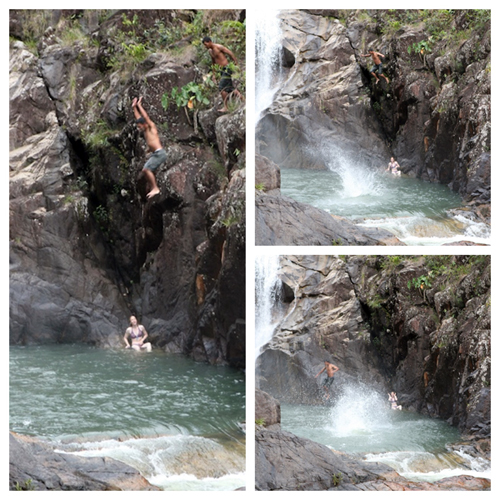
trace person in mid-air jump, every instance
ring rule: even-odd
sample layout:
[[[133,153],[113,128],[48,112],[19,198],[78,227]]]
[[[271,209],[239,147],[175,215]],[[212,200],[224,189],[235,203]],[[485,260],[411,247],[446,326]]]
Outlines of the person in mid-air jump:
[[[152,154],[146,162],[142,171],[146,177],[150,189],[147,195],[148,200],[149,199],[160,193],[154,173],[159,166],[167,160],[167,154],[161,144],[157,127],[149,117],[142,106],[142,96],[138,99],[134,97],[132,104],[136,124],[140,132],[142,132],[149,150]]]
[[[389,79],[384,75],[383,70],[383,66],[380,57],[385,58],[383,54],[375,51],[370,48],[368,50],[368,54],[360,54],[361,57],[371,57],[374,64],[370,71],[373,76],[374,76],[376,80],[376,84],[380,82],[378,75],[382,76],[389,84]]]
[[[327,376],[323,382],[322,385],[325,391],[325,395],[326,399],[329,399],[329,389],[332,384],[334,379],[334,375],[339,369],[338,367],[327,361],[323,361],[325,366],[322,369],[315,377],[316,379],[322,372],[326,371]]]

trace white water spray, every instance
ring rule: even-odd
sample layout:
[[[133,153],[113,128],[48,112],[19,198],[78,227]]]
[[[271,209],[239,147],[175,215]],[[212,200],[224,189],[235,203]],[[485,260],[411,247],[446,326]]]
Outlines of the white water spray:
[[[360,385],[355,386],[351,385],[347,385],[342,387],[339,393],[335,399],[335,403],[330,412],[331,422],[329,426],[329,430],[334,436],[343,437],[364,434],[371,434],[391,425],[390,418],[390,411],[388,407],[387,399],[380,393],[366,386]]]
[[[362,165],[359,160],[352,158],[345,154],[340,148],[331,145],[326,149],[325,156],[325,163],[328,169],[340,177],[342,185],[338,193],[341,198],[358,198],[364,196],[383,196],[385,189],[379,172]]]
[[[279,79],[280,57],[280,44],[281,36],[280,21],[278,18],[278,11],[258,10],[256,14],[256,67],[255,112],[256,122],[258,122],[263,111],[271,105],[275,93],[278,87]]]
[[[255,266],[256,299],[255,318],[255,359],[259,355],[262,347],[272,338],[277,322],[273,316],[273,307],[278,299],[281,288],[281,284],[277,274],[280,267],[279,256],[271,256],[258,257]]]

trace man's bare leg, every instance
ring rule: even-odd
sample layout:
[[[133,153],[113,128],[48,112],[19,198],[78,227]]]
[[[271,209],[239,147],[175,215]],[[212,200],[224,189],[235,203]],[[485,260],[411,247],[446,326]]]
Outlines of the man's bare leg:
[[[222,113],[224,113],[228,111],[227,106],[227,99],[229,94],[225,91],[221,91],[221,95],[223,100],[223,108],[219,109],[218,111]]]
[[[151,188],[148,194],[147,193],[147,198],[149,199],[156,195],[160,193],[160,191],[157,185],[155,175],[151,171],[147,169],[143,169],[143,172],[146,177],[148,183]]]

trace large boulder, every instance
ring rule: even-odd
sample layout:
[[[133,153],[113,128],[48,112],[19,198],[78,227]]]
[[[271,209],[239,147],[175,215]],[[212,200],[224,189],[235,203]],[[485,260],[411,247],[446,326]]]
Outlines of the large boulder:
[[[306,204],[279,195],[256,192],[255,201],[256,234],[255,239],[257,245],[308,245],[326,246],[349,245],[403,245],[399,240],[386,230],[374,228],[361,228],[344,218],[333,216],[321,210]]]

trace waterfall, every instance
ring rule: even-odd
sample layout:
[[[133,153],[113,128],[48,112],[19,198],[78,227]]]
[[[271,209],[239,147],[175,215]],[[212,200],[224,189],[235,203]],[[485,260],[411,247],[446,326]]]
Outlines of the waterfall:
[[[280,267],[279,256],[274,256],[262,256],[256,259],[255,272],[256,293],[255,302],[255,359],[259,355],[262,347],[271,340],[277,323],[276,319],[273,316],[273,308],[279,298],[281,290],[281,284],[277,274]]]
[[[255,112],[256,122],[258,122],[263,111],[271,105],[273,97],[278,87],[279,80],[280,56],[280,46],[281,36],[280,21],[278,17],[278,11],[258,10],[256,14],[256,32],[255,51],[256,57],[255,61],[256,65],[255,76],[256,83],[255,94]]]

